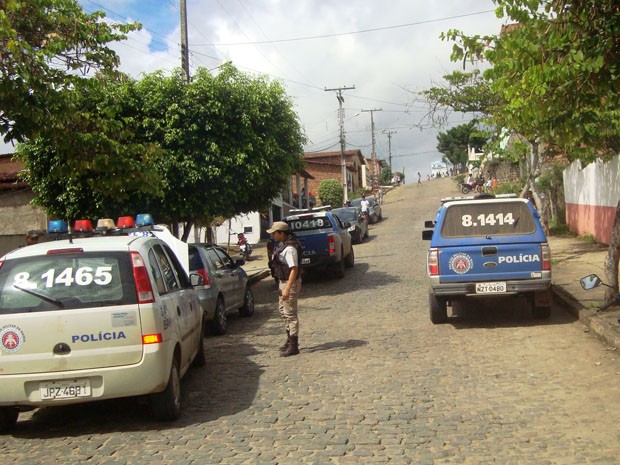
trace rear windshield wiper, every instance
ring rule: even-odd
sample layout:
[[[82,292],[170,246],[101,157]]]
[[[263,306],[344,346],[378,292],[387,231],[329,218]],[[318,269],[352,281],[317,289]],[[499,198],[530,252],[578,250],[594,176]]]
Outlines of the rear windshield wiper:
[[[46,295],[42,293],[21,287],[15,284],[14,283],[13,287],[26,293],[32,295],[55,305],[59,308],[65,308],[64,304],[58,299],[53,298]]]

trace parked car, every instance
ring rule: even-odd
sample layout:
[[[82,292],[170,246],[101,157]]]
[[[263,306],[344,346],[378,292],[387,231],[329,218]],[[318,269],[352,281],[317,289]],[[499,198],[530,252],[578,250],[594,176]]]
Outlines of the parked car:
[[[196,287],[205,318],[205,323],[214,334],[220,335],[227,332],[227,314],[233,310],[238,310],[240,315],[248,317],[254,314],[254,300],[251,288],[248,283],[248,275],[242,267],[244,260],[240,259],[235,261],[220,247],[214,244],[189,244],[189,265],[191,273],[197,273],[203,277],[204,285]]]
[[[344,277],[345,269],[353,267],[355,259],[351,236],[348,231],[350,224],[342,221],[328,209],[332,207],[319,207],[314,209],[292,210],[290,215],[283,219],[289,226],[289,231],[295,234],[301,245],[302,249],[301,266],[302,278],[306,273],[316,270],[330,270],[338,278]],[[274,266],[271,259],[273,250],[276,244],[271,239],[267,244],[269,261],[268,265],[275,280]]]
[[[534,318],[549,318],[552,303],[551,282],[551,252],[537,212],[526,199],[485,194],[475,197],[453,198],[443,199],[434,221],[426,221],[425,227],[433,229],[422,231],[422,238],[430,241],[427,262],[427,271],[430,283],[429,301],[431,322],[435,324],[447,322],[447,305],[459,300],[479,298],[490,298],[517,295],[525,296],[530,303]]]
[[[366,218],[362,213],[360,207],[342,207],[344,208],[333,209],[332,213],[338,217],[343,223],[347,221],[350,225],[348,230],[354,243],[360,244],[364,238],[368,237],[368,222]]]
[[[92,236],[55,240],[19,248],[0,258],[0,379],[0,431],[7,431],[16,424],[20,409],[57,406],[130,396],[147,395],[155,418],[166,420],[178,419],[181,411],[180,380],[192,364],[204,366],[203,314],[194,286],[202,284],[202,278],[196,274],[188,276],[170,245],[151,232],[145,230],[133,236],[121,231],[112,235],[95,235],[94,231],[86,231]],[[55,227],[58,235],[66,234],[66,225]]]
[[[382,215],[381,206],[377,200],[374,197],[370,196],[365,198],[370,203],[369,212],[370,223],[374,224],[382,220]],[[358,198],[350,201],[351,206],[356,207],[361,207],[361,203],[362,199]]]

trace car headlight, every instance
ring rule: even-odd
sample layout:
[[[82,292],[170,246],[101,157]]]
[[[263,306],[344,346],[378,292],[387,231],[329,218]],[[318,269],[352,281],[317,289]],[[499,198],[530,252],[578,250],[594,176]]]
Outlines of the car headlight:
[[[354,224],[352,227],[351,225],[348,229],[348,231],[352,232],[355,231],[356,228]]]

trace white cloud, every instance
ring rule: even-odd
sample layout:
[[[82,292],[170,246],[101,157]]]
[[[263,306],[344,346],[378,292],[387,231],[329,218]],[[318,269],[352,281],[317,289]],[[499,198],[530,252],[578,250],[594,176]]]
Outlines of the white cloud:
[[[189,39],[192,69],[202,66],[211,69],[228,60],[244,71],[265,73],[282,80],[292,98],[314,150],[336,144],[334,149],[338,149],[337,101],[333,92],[325,92],[324,88],[355,85],[356,89],[345,92],[347,143],[356,143],[366,156],[370,156],[370,113],[352,117],[362,109],[382,108],[383,112],[375,112],[377,152],[382,159],[387,157],[387,137],[381,130],[397,131],[392,138],[393,168],[410,174],[430,171],[430,162],[442,158],[435,152],[437,129],[414,129],[425,111],[420,104],[407,108],[414,98],[411,92],[425,89],[440,81],[441,76],[460,66],[449,61],[452,44],[439,40],[440,32],[455,28],[470,34],[496,34],[502,24],[493,13],[456,17],[495,9],[492,0],[395,0],[389,1],[367,0],[187,0]],[[121,68],[132,75],[180,66],[180,37],[177,1],[152,1],[98,0],[99,4],[143,23],[147,29],[132,34],[126,43],[114,45],[121,58]],[[277,40],[302,37],[310,37],[388,27],[379,31],[304,40],[255,45],[204,45]],[[409,27],[390,28],[409,23],[420,23]],[[157,24],[159,29],[153,30],[149,24]]]

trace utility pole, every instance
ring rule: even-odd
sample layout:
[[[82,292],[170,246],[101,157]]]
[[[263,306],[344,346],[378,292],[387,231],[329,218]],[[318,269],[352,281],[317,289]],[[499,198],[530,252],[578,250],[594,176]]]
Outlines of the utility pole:
[[[181,65],[185,80],[188,84],[190,82],[189,59],[188,35],[187,28],[187,15],[186,0],[180,0],[181,29]]]
[[[340,136],[340,144],[341,148],[340,153],[343,190],[343,197],[345,204],[348,200],[348,189],[346,175],[345,145],[344,122],[344,110],[342,105],[344,101],[342,94],[342,90],[350,90],[355,89],[355,85],[351,86],[345,86],[337,88],[323,89],[326,91],[335,91],[337,94],[337,98],[339,102],[339,114]]]
[[[388,156],[390,172],[392,169],[392,163],[391,144],[391,138],[392,134],[396,134],[398,132],[396,131],[389,131],[383,130],[382,132],[388,136],[388,152],[389,156]]]
[[[371,157],[373,165],[372,182],[372,187],[373,193],[376,193],[378,189],[378,164],[377,160],[375,147],[376,147],[375,141],[374,120],[373,115],[375,111],[383,111],[380,107],[379,109],[361,110],[363,112],[370,112],[371,116],[371,122],[372,144],[372,150]]]

